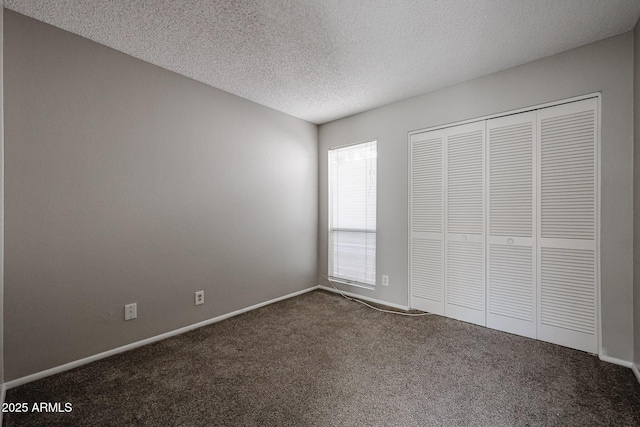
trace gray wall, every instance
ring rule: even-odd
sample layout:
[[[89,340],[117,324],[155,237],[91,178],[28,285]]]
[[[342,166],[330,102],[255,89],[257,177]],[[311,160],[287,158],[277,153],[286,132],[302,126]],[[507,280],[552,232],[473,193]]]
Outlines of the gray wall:
[[[634,359],[636,364],[640,367],[640,19],[634,30],[634,121],[634,225],[634,345]]]
[[[602,90],[602,207],[601,254],[603,354],[629,361],[633,358],[633,237],[631,232],[633,224],[633,33],[622,35],[503,71],[323,125],[319,132],[320,203],[319,208],[319,274],[327,272],[327,151],[330,147],[374,139],[378,140],[378,184],[377,283],[381,282],[382,273],[390,276],[390,287],[377,286],[375,292],[342,286],[347,290],[391,303],[406,305],[408,293],[408,195],[407,131],[411,131],[511,110]],[[328,286],[327,281],[318,275],[318,283]]]
[[[5,369],[7,381],[317,285],[317,126],[188,79],[77,36],[10,11],[5,11],[6,183]],[[138,302],[139,319],[123,321],[123,304]],[[205,290],[205,305],[194,307],[194,291]]]

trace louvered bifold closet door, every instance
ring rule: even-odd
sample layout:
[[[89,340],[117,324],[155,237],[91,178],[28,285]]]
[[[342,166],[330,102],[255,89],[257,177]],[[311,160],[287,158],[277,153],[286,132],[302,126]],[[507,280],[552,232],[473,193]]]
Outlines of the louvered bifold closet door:
[[[534,206],[536,196],[534,175],[536,118],[536,112],[527,112],[487,121],[488,206],[487,307],[487,327],[533,338],[536,337],[535,229]]]
[[[412,135],[410,139],[410,157],[411,161],[410,178],[410,225],[411,229],[410,256],[410,285],[411,299],[410,304],[412,308],[437,314],[444,315],[444,205],[443,182],[443,148],[444,130],[439,130]]]
[[[485,326],[486,322],[485,315],[485,276],[484,173],[485,121],[445,128],[445,231],[446,235],[445,248],[445,316]]]
[[[597,159],[597,99],[586,100],[538,110],[537,117],[537,130],[539,134],[538,203],[538,339],[594,353],[598,353],[597,300]]]

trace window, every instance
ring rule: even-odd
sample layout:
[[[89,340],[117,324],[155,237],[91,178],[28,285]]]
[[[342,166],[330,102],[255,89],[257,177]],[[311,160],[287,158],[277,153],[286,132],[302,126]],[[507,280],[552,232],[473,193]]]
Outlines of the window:
[[[376,275],[376,199],[377,177],[377,142],[373,141],[329,150],[329,277],[350,284],[370,286],[375,285]]]

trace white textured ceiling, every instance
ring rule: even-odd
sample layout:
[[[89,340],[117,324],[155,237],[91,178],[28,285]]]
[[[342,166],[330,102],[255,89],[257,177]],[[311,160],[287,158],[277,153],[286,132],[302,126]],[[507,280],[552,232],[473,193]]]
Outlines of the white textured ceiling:
[[[323,123],[540,58],[631,30],[640,14],[640,0],[243,0],[4,0],[5,7],[93,40],[149,62],[256,102],[315,123]]]

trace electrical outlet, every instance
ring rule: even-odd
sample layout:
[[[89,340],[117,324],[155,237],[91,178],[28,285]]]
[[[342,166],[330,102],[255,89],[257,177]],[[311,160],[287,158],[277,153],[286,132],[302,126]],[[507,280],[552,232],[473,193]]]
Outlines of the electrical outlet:
[[[127,320],[131,320],[137,318],[137,303],[131,303],[133,304],[128,304],[124,306],[124,319]]]
[[[385,286],[389,286],[389,276],[387,275],[382,275],[382,285]]]
[[[199,291],[195,292],[195,305],[200,305],[204,303],[204,291]]]

